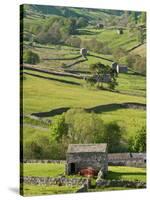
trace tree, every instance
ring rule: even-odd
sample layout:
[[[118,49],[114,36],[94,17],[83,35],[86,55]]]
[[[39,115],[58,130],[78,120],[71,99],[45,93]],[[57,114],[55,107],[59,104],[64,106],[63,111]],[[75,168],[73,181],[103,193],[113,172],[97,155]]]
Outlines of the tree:
[[[137,24],[137,13],[135,11],[131,11],[131,18],[134,23]]]
[[[137,39],[140,44],[143,44],[144,42],[144,38],[145,40],[144,34],[142,28],[140,28],[137,33]]]
[[[88,113],[82,109],[69,109],[65,115],[66,122],[68,125],[68,137],[70,138],[70,142],[73,143],[93,143],[97,142],[99,137],[103,134],[104,128],[103,122],[96,114],[92,113]]]
[[[76,27],[77,29],[76,23],[76,19],[75,18],[71,18],[70,21],[69,33],[71,34],[75,34],[76,32]]]
[[[134,139],[133,150],[133,151],[138,152],[146,152],[146,127],[145,126],[141,128],[137,133],[137,134]]]
[[[79,17],[79,18],[76,22],[77,27],[79,28],[86,27],[88,24],[87,18],[86,20],[84,17]]]
[[[100,142],[104,142],[107,143],[108,147],[108,152],[116,152],[120,151],[121,146],[121,142],[122,138],[123,130],[116,122],[111,122],[105,125],[105,129],[104,134]]]
[[[54,140],[59,141],[65,136],[67,136],[68,131],[68,127],[66,123],[65,122],[65,118],[63,114],[61,115],[56,117],[53,121],[50,129],[51,133],[52,136]]]
[[[40,62],[40,59],[38,54],[33,52],[29,50],[26,50],[23,55],[23,62],[25,63],[32,64],[36,64]]]
[[[94,76],[95,74],[96,76],[96,80],[98,84],[98,88],[99,87],[99,83],[101,83],[101,88],[103,88],[104,77],[108,74],[109,66],[105,66],[105,65],[99,62],[98,63],[92,64],[90,65],[90,69]]]
[[[140,18],[141,23],[146,24],[146,12],[142,12]]]
[[[96,80],[95,83],[97,83],[97,87],[99,88],[99,87],[103,88],[103,83],[106,82],[109,86],[109,88],[114,89],[117,84],[116,78],[117,76],[116,71],[112,69],[107,65],[102,64],[102,63],[99,62],[91,65],[90,64],[90,69],[93,74],[93,79],[95,79]],[[94,80],[93,81],[89,79],[87,80],[89,81],[93,84],[94,84]],[[101,86],[99,86],[99,83],[101,83]],[[107,79],[109,80],[104,80]]]

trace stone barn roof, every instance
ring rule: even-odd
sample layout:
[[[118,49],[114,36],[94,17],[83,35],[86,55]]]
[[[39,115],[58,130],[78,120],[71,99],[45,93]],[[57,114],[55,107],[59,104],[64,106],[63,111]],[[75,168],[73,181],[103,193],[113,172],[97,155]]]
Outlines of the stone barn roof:
[[[105,143],[101,143],[99,144],[70,144],[68,147],[67,153],[83,153],[96,152],[100,152],[105,153],[107,150],[107,144]]]

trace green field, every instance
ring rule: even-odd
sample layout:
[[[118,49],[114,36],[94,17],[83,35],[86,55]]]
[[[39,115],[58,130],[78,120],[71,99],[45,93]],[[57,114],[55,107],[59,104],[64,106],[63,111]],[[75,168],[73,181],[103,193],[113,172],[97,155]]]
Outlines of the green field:
[[[50,113],[55,109],[68,107],[73,108],[79,107],[82,108],[93,108],[97,106],[97,114],[106,122],[115,120],[122,124],[126,122],[130,116],[130,121],[126,123],[127,129],[127,137],[135,134],[136,130],[138,130],[145,122],[145,111],[137,109],[128,109],[126,108],[122,109],[118,109],[115,105],[110,108],[106,110],[99,109],[98,106],[109,104],[123,103],[128,102],[132,102],[145,103],[145,78],[141,76],[139,82],[138,80],[139,76],[135,76],[134,82],[132,75],[123,74],[119,75],[119,87],[121,91],[128,94],[115,93],[103,90],[91,89],[86,86],[84,81],[82,80],[70,77],[65,77],[53,75],[43,74],[45,73],[34,72],[30,71],[29,73],[42,76],[42,78],[31,76],[33,75],[23,75],[27,78],[24,81],[24,114],[38,113],[45,112],[49,113],[47,118],[52,118]],[[25,135],[29,130],[25,127],[24,131]],[[54,78],[56,80],[50,80]],[[133,96],[131,94],[137,94]],[[81,85],[76,85],[78,83]],[[40,131],[39,129],[35,131]],[[44,78],[50,78],[48,79]]]
[[[54,177],[64,175],[65,167],[65,165],[63,164],[56,164],[50,163],[46,164],[40,163],[31,163],[33,164],[27,163],[29,164],[23,164],[23,170],[24,168],[23,175],[26,176],[42,176],[49,177],[47,176]],[[125,180],[136,181],[141,181],[145,182],[146,180],[146,169],[144,168],[126,167],[118,166],[109,166],[108,170],[108,174],[107,179]]]
[[[65,166],[64,164],[48,163],[49,164],[41,163],[29,163],[27,164],[23,164],[23,176],[53,177],[56,177],[64,175]],[[108,170],[108,174],[106,178],[106,179],[110,180],[113,179],[118,180],[139,181],[145,182],[146,180],[146,169],[144,168],[127,167],[115,166],[109,166]],[[24,196],[50,194],[71,193],[76,192],[79,187],[75,186],[71,187],[63,186],[58,186],[32,185],[24,184],[21,188],[21,190],[24,195]],[[97,188],[92,188],[87,191],[90,192],[106,191],[117,190],[123,190],[130,189],[132,188],[118,187],[108,187],[104,188],[104,187],[99,188],[95,187]],[[75,177],[81,177],[77,175],[74,176],[67,176],[68,178]],[[95,178],[94,181],[95,183]]]
[[[22,66],[27,68],[21,70],[22,83],[23,94],[21,127],[23,130],[23,135],[21,132],[21,152],[23,152],[23,159],[65,159],[66,154],[66,150],[71,142],[76,143],[85,142],[79,139],[84,137],[80,134],[86,134],[88,143],[93,143],[107,142],[109,151],[125,152],[132,151],[143,151],[134,143],[137,139],[138,134],[143,131],[146,123],[146,112],[145,108],[146,100],[146,77],[142,72],[146,72],[144,58],[146,55],[146,21],[142,12],[133,13],[127,13],[120,11],[75,8],[43,6],[39,5],[24,5],[21,11],[21,45],[23,45],[23,51],[21,54]],[[91,71],[91,65],[100,62],[104,68],[112,67],[113,62],[129,66],[127,73],[118,73],[117,80],[118,85],[114,88],[108,83],[103,83],[103,87],[97,87],[100,83],[93,85],[88,82],[86,78],[102,75],[103,72]],[[65,164],[43,163],[25,163],[21,165],[21,176],[57,177],[65,175]],[[142,168],[115,166],[109,166],[106,179],[137,181],[146,182],[146,169]],[[37,195],[50,194],[73,193],[77,191],[78,187],[31,185],[26,184],[21,186],[21,193],[26,196]],[[97,177],[92,179],[94,187],[90,188],[88,192],[96,191],[123,190],[128,188],[118,187],[96,188],[95,182]],[[87,48],[87,56],[80,54],[80,48]],[[118,145],[114,145],[115,141],[112,133],[116,134],[117,131],[118,136]],[[126,107],[124,103],[133,103],[135,107]],[[76,177],[82,178],[77,174],[65,177],[69,178]],[[107,70],[106,75],[112,75],[112,70]],[[85,116],[83,126],[79,126],[79,124]],[[137,21],[133,18],[132,14],[137,14]],[[118,34],[117,30],[123,30],[123,34]],[[103,27],[96,27],[102,22]],[[118,148],[110,148],[111,145]],[[62,115],[65,111],[68,114]],[[137,103],[142,105],[137,107]],[[107,130],[107,127],[113,130]],[[105,138],[103,135],[108,134]]]
[[[123,35],[118,35],[117,33],[117,29],[115,30],[104,29],[100,30],[90,29],[91,33],[90,35],[84,35],[84,34],[80,36],[81,39],[85,39],[86,40],[91,39],[96,37],[96,39],[100,41],[107,42],[108,46],[112,49],[114,49],[120,47],[125,49],[128,50],[133,47],[137,45],[138,43],[137,39],[135,35],[136,34],[131,33],[130,34],[128,30],[125,30]],[[83,30],[86,31],[86,29]]]
[[[53,194],[53,195],[57,194],[61,194],[74,193],[80,188],[76,186],[69,187],[65,186],[58,186],[54,185],[50,186],[42,185],[32,185],[24,184],[21,188],[21,194],[23,194],[23,196],[31,196],[35,195],[33,196],[40,195],[48,195]]]

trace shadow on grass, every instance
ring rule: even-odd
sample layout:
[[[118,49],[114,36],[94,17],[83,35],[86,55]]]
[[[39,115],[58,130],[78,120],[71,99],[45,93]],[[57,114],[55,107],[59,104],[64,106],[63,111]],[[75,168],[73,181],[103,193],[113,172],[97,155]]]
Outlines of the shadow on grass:
[[[144,176],[147,174],[144,172],[117,172],[109,171],[107,176],[106,177],[107,180],[118,180],[122,179],[122,175],[123,176],[127,178],[128,178],[129,175],[131,178],[132,179],[136,179],[136,175],[138,180],[138,176]]]
[[[45,112],[34,113],[30,114],[38,117],[52,117],[56,115],[59,115],[65,112],[68,112],[66,111],[70,109],[70,107],[63,107],[65,108],[60,108],[54,109],[50,111],[46,112]]]
[[[115,110],[128,108],[135,109],[142,109],[147,105],[138,103],[131,102],[133,103],[128,102],[130,103],[115,104],[111,104],[101,105],[90,108],[87,108],[84,110],[90,113],[92,112],[96,113],[99,113],[115,111]],[[63,113],[68,111],[71,108],[69,107],[63,107],[61,108],[53,109],[53,110],[46,112],[45,112],[34,113],[30,114],[38,117],[52,117],[56,115],[59,115]]]

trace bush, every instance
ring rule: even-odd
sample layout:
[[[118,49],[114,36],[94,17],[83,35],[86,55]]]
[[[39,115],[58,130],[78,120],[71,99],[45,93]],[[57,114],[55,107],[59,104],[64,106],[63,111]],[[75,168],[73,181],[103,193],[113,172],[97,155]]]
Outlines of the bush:
[[[52,122],[51,128],[50,131],[51,129],[51,134],[54,140],[59,141],[65,136],[67,137],[68,129],[68,127],[65,121],[65,119],[64,115],[62,115],[55,117],[55,118]]]
[[[142,127],[137,133],[137,134],[134,139],[133,146],[133,151],[138,152],[146,152],[146,127]]]
[[[95,143],[102,133],[104,129],[103,121],[95,114],[93,113],[88,113],[82,109],[70,109],[66,114],[65,116],[66,122],[68,125],[68,134],[71,143]]]
[[[24,52],[23,57],[23,62],[25,63],[32,64],[36,64],[40,62],[40,59],[38,54],[33,52],[29,50],[28,50]]]
[[[122,137],[124,131],[122,127],[121,127],[114,121],[115,122],[111,122],[105,125],[105,128],[104,133],[100,141],[98,142],[103,142],[107,143],[108,147],[108,152],[110,153],[117,152],[121,152],[122,148],[123,148],[121,144],[123,139],[123,135]]]

